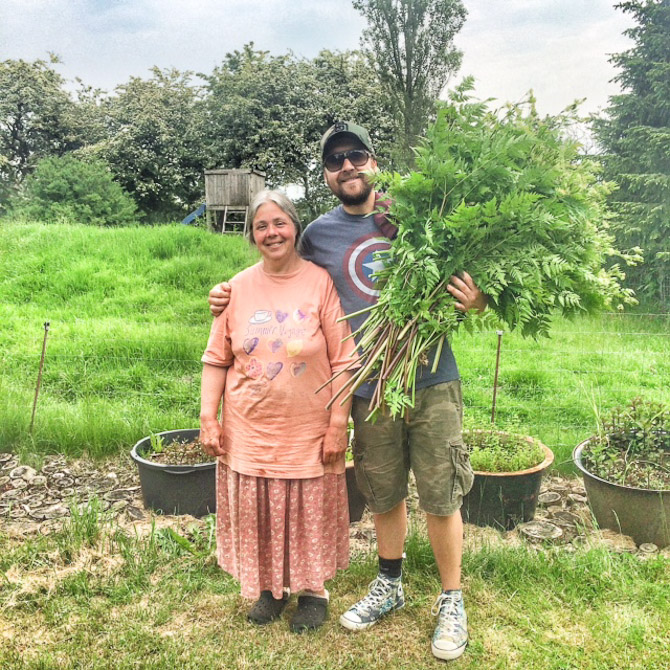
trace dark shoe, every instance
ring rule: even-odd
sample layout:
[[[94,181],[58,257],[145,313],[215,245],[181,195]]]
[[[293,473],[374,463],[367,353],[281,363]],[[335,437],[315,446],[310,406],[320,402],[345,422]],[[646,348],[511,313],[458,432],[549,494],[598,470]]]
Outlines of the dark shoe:
[[[247,619],[251,622],[258,625],[263,625],[269,623],[281,615],[288,601],[288,595],[285,593],[281,599],[275,599],[272,595],[271,591],[262,591],[260,597],[255,603],[247,615]]]
[[[307,595],[303,595],[298,597],[298,605],[290,623],[290,628],[292,632],[299,633],[309,630],[315,630],[322,626],[326,618],[328,606],[328,600],[325,598]]]

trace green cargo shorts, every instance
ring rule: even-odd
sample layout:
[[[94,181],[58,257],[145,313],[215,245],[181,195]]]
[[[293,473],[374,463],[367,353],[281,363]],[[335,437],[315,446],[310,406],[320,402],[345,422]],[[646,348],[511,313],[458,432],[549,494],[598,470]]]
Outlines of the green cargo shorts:
[[[426,512],[440,516],[449,516],[460,509],[463,497],[471,488],[474,476],[462,437],[462,401],[460,381],[456,380],[417,390],[414,407],[404,419],[393,419],[389,416],[380,416],[375,423],[364,421],[368,413],[368,399],[354,397],[352,409],[354,432],[353,452],[357,483],[365,496],[370,510],[377,515],[388,512],[407,497],[409,469],[414,472],[421,508]]]

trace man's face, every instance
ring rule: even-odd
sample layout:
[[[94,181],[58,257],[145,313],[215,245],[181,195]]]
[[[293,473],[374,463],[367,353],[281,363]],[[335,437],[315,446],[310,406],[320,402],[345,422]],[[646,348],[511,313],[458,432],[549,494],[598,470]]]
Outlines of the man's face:
[[[377,172],[377,161],[371,156],[364,165],[356,167],[346,158],[340,170],[332,172],[324,167],[324,178],[326,183],[336,197],[345,205],[353,206],[360,205],[366,202],[372,190],[372,186],[363,172]],[[326,156],[355,149],[364,149],[363,145],[355,139],[342,138],[333,141],[327,148]]]

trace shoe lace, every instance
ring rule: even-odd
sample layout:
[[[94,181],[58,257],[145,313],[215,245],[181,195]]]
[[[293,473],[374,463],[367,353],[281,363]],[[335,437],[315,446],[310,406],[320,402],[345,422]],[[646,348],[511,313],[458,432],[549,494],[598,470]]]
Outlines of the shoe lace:
[[[388,596],[390,583],[379,576],[369,584],[369,592],[363,599],[356,604],[356,609],[360,611],[369,611],[374,608],[379,607]]]
[[[458,615],[460,599],[457,594],[449,593],[441,593],[437,598],[431,610],[431,614],[438,617],[438,625],[443,628],[449,630],[456,628],[460,624]]]

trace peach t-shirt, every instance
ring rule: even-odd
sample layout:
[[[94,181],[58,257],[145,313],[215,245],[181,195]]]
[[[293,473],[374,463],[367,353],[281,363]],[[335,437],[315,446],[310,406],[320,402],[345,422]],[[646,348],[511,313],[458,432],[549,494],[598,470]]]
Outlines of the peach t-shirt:
[[[316,389],[350,363],[356,347],[351,339],[341,342],[350,332],[348,322],[336,323],[343,313],[332,280],[325,270],[304,260],[299,269],[291,274],[275,275],[267,273],[259,263],[241,272],[231,280],[231,299],[227,308],[214,322],[202,361],[210,365],[228,367],[223,408],[224,454],[221,458],[231,469],[242,474],[262,477],[299,479],[318,477],[327,472],[344,472],[344,460],[326,468],[321,461],[323,437],[328,426],[330,412],[324,408],[333,394],[330,385],[316,394]]]

